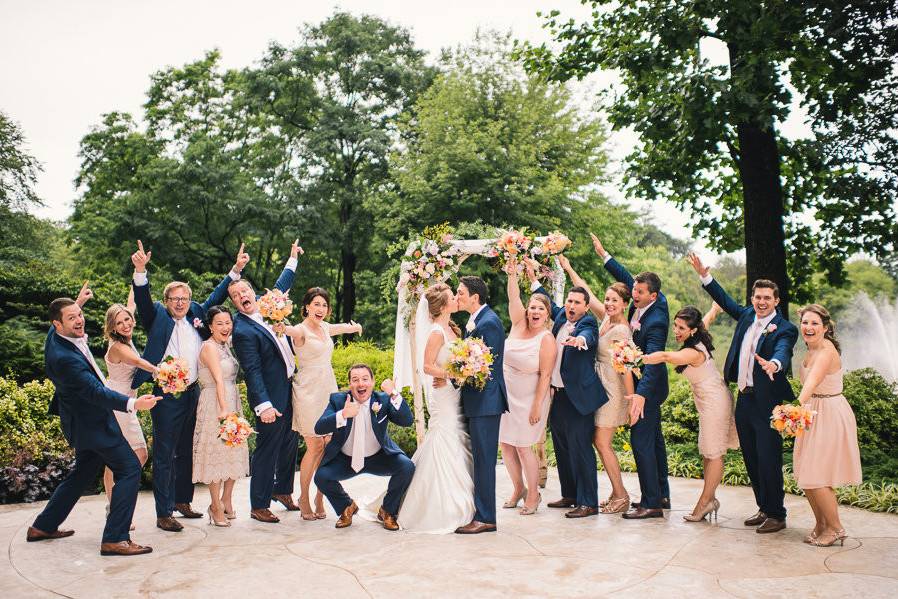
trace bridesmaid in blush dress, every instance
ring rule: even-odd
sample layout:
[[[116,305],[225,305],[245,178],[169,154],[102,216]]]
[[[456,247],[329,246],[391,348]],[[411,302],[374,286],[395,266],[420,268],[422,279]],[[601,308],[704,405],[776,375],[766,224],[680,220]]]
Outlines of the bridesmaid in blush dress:
[[[804,541],[810,544],[823,547],[838,543],[843,544],[847,535],[840,520],[834,487],[861,484],[862,473],[855,415],[843,394],[843,374],[839,345],[834,336],[834,326],[827,310],[820,305],[811,304],[799,311],[801,333],[809,351],[799,369],[799,375],[803,385],[798,401],[807,408],[816,412],[810,428],[795,440],[793,462],[794,476],[797,484],[804,492],[813,510],[816,521],[814,529]]]
[[[709,515],[717,515],[720,505],[715,495],[723,476],[724,456],[728,450],[739,448],[734,417],[734,401],[730,391],[712,359],[713,343],[700,311],[694,307],[688,306],[678,311],[674,318],[673,328],[676,340],[683,345],[677,352],[654,352],[643,357],[644,364],[657,364],[665,362],[676,365],[675,370],[686,377],[690,383],[699,417],[698,449],[703,458],[703,490],[691,514],[683,515],[686,521],[699,522]]]
[[[566,257],[560,255],[559,262],[571,279],[574,285],[584,287],[590,294],[590,309],[600,321],[598,350],[596,356],[596,369],[609,400],[595,414],[594,444],[612,486],[611,496],[599,503],[601,514],[623,513],[630,509],[630,499],[623,482],[620,465],[612,444],[614,435],[619,427],[630,423],[628,395],[635,393],[633,377],[615,372],[611,360],[612,342],[627,341],[633,337],[625,314],[631,298],[630,289],[622,283],[616,282],[606,289],[603,303],[592,291],[588,285],[571,266]]]
[[[334,348],[333,336],[344,334],[362,333],[362,327],[353,321],[347,324],[331,324],[324,321],[330,314],[328,292],[319,286],[308,289],[302,301],[302,320],[298,325],[286,327],[285,332],[291,336],[297,363],[297,371],[293,381],[292,397],[293,405],[293,429],[303,437],[306,447],[306,451],[300,463],[300,490],[299,507],[302,519],[307,521],[326,518],[321,491],[316,494],[314,513],[309,498],[311,482],[320,463],[328,437],[316,435],[314,431],[315,424],[326,408],[330,394],[338,391],[331,360]],[[289,496],[273,497],[290,509],[293,504]]]
[[[550,379],[556,357],[557,347],[550,329],[551,305],[546,295],[538,293],[531,295],[526,310],[521,299],[515,260],[507,264],[509,311],[512,327],[505,344],[503,370],[506,385],[509,410],[501,416],[499,438],[504,463],[514,486],[513,496],[503,504],[503,508],[514,509],[523,497],[524,504],[520,512],[523,516],[536,513],[541,497],[539,491],[539,462],[531,447],[539,441],[545,428],[550,405],[549,396]]]

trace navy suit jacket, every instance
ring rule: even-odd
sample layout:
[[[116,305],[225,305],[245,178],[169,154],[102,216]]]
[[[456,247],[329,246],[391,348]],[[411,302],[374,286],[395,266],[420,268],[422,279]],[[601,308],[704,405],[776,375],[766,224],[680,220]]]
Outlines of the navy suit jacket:
[[[138,316],[147,334],[147,341],[142,357],[152,364],[159,364],[163,359],[174,328],[175,321],[161,302],[153,302],[151,298],[149,279],[147,284],[139,286],[132,283]],[[229,273],[218,285],[202,304],[192,300],[185,318],[191,325],[196,317],[205,323],[207,310],[213,306],[223,304],[228,298],[228,286],[232,280]],[[132,381],[132,388],[136,389],[145,382],[151,380],[152,373],[137,368]],[[209,339],[209,332],[204,326],[197,329],[203,340]]]
[[[112,410],[127,411],[128,397],[106,387],[102,382],[87,359],[75,345],[51,329],[46,339],[44,349],[46,375],[53,382],[55,389],[49,412],[60,416],[63,433],[71,446],[77,450],[109,448],[119,443],[124,438]]]
[[[407,427],[413,425],[414,417],[404,398],[398,409],[394,409],[389,395],[385,393],[374,391],[368,401],[373,431],[384,452],[388,455],[405,454],[391,438],[388,432],[388,423],[392,422],[401,427]],[[325,449],[321,464],[327,464],[340,454],[344,443],[350,436],[355,418],[349,418],[345,426],[337,428],[337,413],[343,409],[347,400],[348,392],[337,392],[330,395],[328,404],[315,426],[315,433],[319,435],[332,434],[331,439]],[[377,402],[381,407],[377,414],[373,408]]]
[[[281,413],[285,411],[287,403],[291,401],[291,383],[287,376],[286,367],[278,344],[266,328],[242,313],[238,313],[234,321],[232,336],[232,344],[239,363],[243,371],[247,389],[247,400],[253,409],[260,404],[268,402]],[[286,293],[292,285],[295,275],[293,270],[284,268],[274,287]],[[288,335],[288,341],[292,349],[292,343]]]
[[[659,292],[655,303],[641,315],[639,329],[633,331],[633,342],[646,354],[665,350],[670,324],[668,303],[663,293]],[[641,368],[642,377],[634,380],[635,392],[650,401],[661,403],[666,399],[669,392],[668,369],[664,363],[652,365],[645,365]],[[606,270],[618,281],[633,289],[634,279],[627,269],[611,257],[605,265]],[[632,303],[628,312],[628,321],[632,319],[637,308]]]
[[[508,410],[507,394],[504,377],[503,362],[505,331],[500,319],[488,305],[484,305],[482,309],[475,319],[475,327],[471,332],[465,331],[464,338],[473,337],[482,338],[485,344],[491,348],[494,360],[491,366],[492,377],[488,381],[483,389],[479,390],[469,385],[462,385],[461,394],[464,414],[468,417],[475,417],[500,415]]]
[[[794,325],[780,315],[778,311],[768,326],[775,325],[775,331],[760,335],[756,348],[756,353],[766,360],[777,359],[782,367],[775,375],[773,382],[756,361],[753,361],[752,377],[756,395],[768,398],[777,403],[794,401],[795,397],[786,375],[790,367],[793,349],[798,337],[798,330]],[[724,311],[737,321],[737,325],[724,367],[724,375],[727,382],[735,384],[738,380],[739,357],[745,334],[755,321],[755,312],[753,306],[742,306],[729,296],[715,279],[703,288]]]
[[[598,325],[594,316],[587,312],[576,324],[570,337],[584,337],[588,347],[585,351],[574,347],[563,347],[560,371],[566,394],[577,411],[583,415],[593,413],[608,401],[607,394],[597,374],[595,366],[598,343]],[[552,332],[555,337],[563,326],[568,323],[564,308],[556,305],[549,294],[542,286],[535,291],[549,297],[552,309],[553,328]]]

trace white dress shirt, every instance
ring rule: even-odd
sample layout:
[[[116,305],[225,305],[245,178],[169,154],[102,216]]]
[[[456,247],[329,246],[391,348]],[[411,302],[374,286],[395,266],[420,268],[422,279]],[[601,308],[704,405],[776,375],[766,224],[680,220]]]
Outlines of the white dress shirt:
[[[71,337],[59,335],[73,344],[85,357],[105,387],[107,383],[106,378],[102,371],[99,367],[92,355],[89,348],[87,335],[80,337]],[[136,399],[134,396],[127,399],[127,412],[133,412]]]
[[[564,343],[570,335],[570,323],[565,323],[559,330],[556,339],[557,352],[556,353],[556,358],[551,377],[551,386],[559,388],[565,387],[561,376],[560,369],[565,346]]]
[[[258,310],[256,312],[247,316],[254,321],[261,325],[268,333],[275,342],[280,351],[285,367],[285,374],[288,379],[293,376],[296,366],[294,355],[290,347],[287,335],[278,336],[267,322],[266,323]],[[273,407],[270,401],[266,401],[257,405],[254,409],[255,415],[261,415],[261,413],[269,408]]]
[[[342,453],[352,458],[352,467],[357,473],[364,467],[364,459],[377,453],[382,447],[374,434],[372,421],[371,398],[364,402],[360,402],[358,414],[354,417],[351,431],[341,448]],[[343,416],[342,410],[336,414],[337,429],[346,426],[348,420]],[[401,405],[401,395],[395,393],[390,400],[395,410]]]
[[[189,369],[189,376],[188,385],[193,384],[198,378],[199,357],[202,347],[202,339],[195,327],[187,321],[186,317],[174,320],[174,326],[167,346],[165,355],[170,355],[177,358],[182,358],[187,361]]]
[[[486,306],[486,304],[482,304],[475,312],[471,314],[466,324],[466,329],[469,333],[476,325],[476,318],[480,313]]]

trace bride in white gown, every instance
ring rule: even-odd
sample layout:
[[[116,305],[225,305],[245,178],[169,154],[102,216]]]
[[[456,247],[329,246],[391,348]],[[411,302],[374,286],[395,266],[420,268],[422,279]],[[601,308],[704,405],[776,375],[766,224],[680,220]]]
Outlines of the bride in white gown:
[[[397,520],[403,529],[415,532],[442,534],[454,532],[456,528],[471,521],[475,512],[472,474],[473,466],[470,442],[460,404],[460,391],[449,383],[437,388],[432,387],[434,378],[445,380],[450,344],[461,333],[449,317],[457,310],[456,298],[447,284],[439,283],[429,288],[422,299],[416,320],[416,329],[427,332],[426,341],[419,344],[423,349],[416,358],[416,366],[422,375],[429,414],[428,429],[424,439],[412,457],[416,470],[398,514]]]

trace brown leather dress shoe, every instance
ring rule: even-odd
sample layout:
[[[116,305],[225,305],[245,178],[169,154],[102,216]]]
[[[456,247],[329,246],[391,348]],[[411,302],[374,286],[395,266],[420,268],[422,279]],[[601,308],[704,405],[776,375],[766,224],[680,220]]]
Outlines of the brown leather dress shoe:
[[[295,504],[291,496],[286,494],[279,495],[273,495],[271,499],[280,503],[289,511],[300,511],[300,507]]]
[[[622,518],[627,519],[638,519],[659,518],[663,518],[663,510],[660,508],[646,508],[638,507],[622,514]]]
[[[758,526],[764,523],[767,518],[766,514],[762,511],[758,511],[757,513],[744,521],[744,526]]]
[[[74,530],[62,530],[58,529],[53,532],[45,532],[32,526],[27,529],[26,538],[26,542],[33,542],[46,540],[63,538],[71,536],[74,534]]]
[[[547,507],[552,508],[572,508],[576,507],[576,500],[574,499],[562,497],[561,499],[552,502],[546,503]]]
[[[570,511],[565,513],[565,517],[570,518],[582,518],[596,515],[600,512],[597,507],[581,506],[577,506],[576,508]]]
[[[387,513],[382,507],[379,509],[377,517],[380,522],[382,522],[383,526],[386,530],[392,531],[396,531],[400,529],[395,517],[391,514]]]
[[[665,497],[661,499],[661,509],[671,510],[671,506],[670,499]],[[630,505],[632,508],[636,508],[640,507],[640,501],[632,501]]]
[[[157,527],[165,531],[172,532],[178,532],[182,531],[184,527],[176,520],[171,516],[166,517],[161,517],[157,518]]]
[[[273,514],[268,508],[262,508],[260,509],[254,509],[250,511],[250,517],[261,522],[270,523],[277,523],[280,521],[278,517]]]
[[[787,521],[768,517],[756,530],[757,533],[762,534],[778,532],[786,528],[786,522]]]
[[[458,528],[454,531],[457,534],[478,534],[486,532],[496,532],[497,528],[495,524],[484,523],[473,519],[469,524]]]
[[[335,524],[335,528],[343,528],[351,526],[354,514],[358,512],[359,508],[353,500],[350,505],[345,508]]]
[[[195,512],[191,507],[189,503],[175,503],[175,510],[182,514],[183,517],[190,519],[198,519],[203,517],[202,513]]]
[[[100,554],[104,556],[110,556],[114,555],[129,556],[145,554],[152,552],[152,547],[139,545],[129,540],[113,543],[102,543],[100,547]]]

